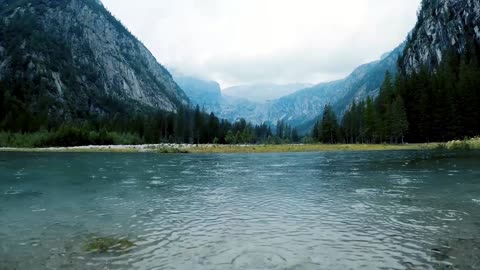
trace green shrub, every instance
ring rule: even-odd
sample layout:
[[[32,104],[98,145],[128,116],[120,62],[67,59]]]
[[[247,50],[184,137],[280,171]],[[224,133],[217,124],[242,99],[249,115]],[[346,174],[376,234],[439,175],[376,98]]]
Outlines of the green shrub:
[[[463,140],[459,140],[451,141],[446,144],[446,148],[450,150],[470,150],[468,149],[480,150],[480,137],[476,137],[470,139],[466,138]]]
[[[43,141],[46,141],[51,135],[51,133],[44,131],[33,133],[18,133],[0,132],[0,147],[37,147],[41,145]]]
[[[142,139],[136,134],[128,133],[119,133],[113,132],[109,135],[112,136],[114,145],[135,145],[142,144],[144,143]]]
[[[136,134],[124,133],[109,132],[104,129],[97,131],[90,131],[76,127],[62,126],[61,128],[55,131],[42,131],[31,133],[20,133],[0,132],[0,147],[28,148],[43,147],[66,147],[92,145],[133,145],[142,144],[143,140]]]
[[[474,138],[473,138],[469,140],[468,139],[468,143],[470,147],[470,149],[480,150],[480,137],[476,137]]]
[[[446,143],[440,143],[436,145],[434,149],[437,150],[447,150],[448,148]]]
[[[455,141],[451,141],[447,143],[447,149],[452,150],[466,150],[470,149],[470,147],[467,141],[463,140],[464,141],[456,140]]]

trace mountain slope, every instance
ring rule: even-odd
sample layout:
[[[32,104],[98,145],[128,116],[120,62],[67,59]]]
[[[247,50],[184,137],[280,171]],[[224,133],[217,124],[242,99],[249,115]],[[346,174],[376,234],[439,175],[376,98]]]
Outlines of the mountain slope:
[[[174,75],[174,79],[177,84],[184,90],[186,94],[195,105],[197,104],[201,106],[209,106],[213,105],[217,103],[222,99],[222,95],[220,86],[217,82],[213,81],[208,81],[199,79],[195,77],[178,75]]]
[[[136,111],[153,110],[175,111],[180,106],[189,104],[188,97],[173,80],[169,73],[139,41],[96,0],[38,0],[34,1],[14,0],[1,0],[0,5],[0,79],[3,85],[2,91],[7,92],[10,100],[7,105],[14,106],[10,111],[26,110],[32,114],[44,113],[51,119],[75,119],[120,112],[131,113]]]
[[[265,106],[263,104],[250,101],[249,100],[235,97],[227,96],[223,94],[218,83],[213,81],[209,81],[195,77],[176,74],[174,74],[174,79],[180,86],[186,92],[193,104],[197,104],[208,112],[214,112],[215,115],[223,119],[231,121],[236,121],[242,118],[246,119],[254,123],[262,123],[257,116],[263,111]]]
[[[310,130],[318,116],[322,113],[323,109],[326,104],[331,104],[334,108],[337,114],[342,114],[354,100],[361,100],[365,99],[369,96],[376,96],[383,81],[386,72],[395,73],[397,69],[397,60],[403,50],[404,46],[403,43],[394,50],[383,57],[381,60],[362,65],[357,68],[348,76],[344,79],[332,82],[324,83],[299,91],[293,94],[279,99],[270,105],[269,114],[269,118],[274,119],[284,119],[293,126],[298,126],[300,131],[306,131]]]
[[[384,81],[386,72],[388,72],[392,75],[396,74],[398,70],[398,62],[399,58],[402,54],[405,47],[405,43],[403,43],[389,53],[383,56],[380,61],[374,62],[360,79],[354,82],[348,87],[348,91],[336,102],[332,104],[336,112],[342,115],[348,107],[354,101],[366,100],[368,96],[374,97],[378,95],[380,87]]]

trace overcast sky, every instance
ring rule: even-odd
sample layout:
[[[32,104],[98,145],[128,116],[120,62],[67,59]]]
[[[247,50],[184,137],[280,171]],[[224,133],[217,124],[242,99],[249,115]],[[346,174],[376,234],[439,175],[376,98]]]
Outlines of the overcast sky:
[[[403,41],[415,23],[417,10],[422,0],[222,0],[102,0],[105,6],[135,35],[139,38],[163,65],[182,73],[218,81],[223,87],[260,82],[288,83],[299,82],[314,83],[342,78],[359,65],[379,58],[383,53],[391,50]]]

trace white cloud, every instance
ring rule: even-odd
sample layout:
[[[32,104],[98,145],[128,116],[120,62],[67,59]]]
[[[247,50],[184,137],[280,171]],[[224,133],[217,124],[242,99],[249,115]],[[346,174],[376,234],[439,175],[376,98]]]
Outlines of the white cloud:
[[[421,0],[226,0],[103,0],[104,5],[132,31],[152,52],[162,64],[181,72],[219,81],[224,86],[243,83],[266,82],[286,83],[291,82],[316,82],[340,78],[360,64],[377,59],[383,53],[392,49],[402,42],[415,23],[417,9]]]

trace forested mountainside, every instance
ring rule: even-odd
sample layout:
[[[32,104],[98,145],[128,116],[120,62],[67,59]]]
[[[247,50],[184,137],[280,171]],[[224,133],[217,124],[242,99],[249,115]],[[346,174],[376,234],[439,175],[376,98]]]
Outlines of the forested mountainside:
[[[0,65],[1,117],[0,121],[5,129],[21,131],[34,130],[52,123],[125,113],[131,115],[136,112],[149,111],[165,111],[174,112],[181,106],[190,106],[189,99],[172,78],[170,74],[136,38],[96,0],[37,0],[33,1],[15,0],[1,0],[0,5]]]
[[[444,141],[480,135],[480,32],[480,5],[478,1],[462,0],[423,0],[418,22],[407,42],[405,50],[399,61],[399,74],[394,78],[388,75],[377,98],[352,104],[343,118],[339,127],[336,123],[331,107],[327,106],[322,120],[317,123],[312,133],[319,141],[330,142],[344,141],[353,143],[360,142],[397,142],[401,141],[418,142]]]
[[[405,52],[400,62],[401,75],[392,90],[404,100],[409,129],[407,136],[408,141],[442,141],[454,139],[460,139],[466,136],[480,135],[480,2],[473,0],[424,0],[418,17],[418,21],[407,44]]]
[[[285,120],[295,126],[301,131],[306,131],[311,129],[318,117],[323,111],[324,107],[328,104],[332,105],[336,113],[340,115],[346,110],[353,100],[363,100],[370,96],[376,96],[384,79],[386,72],[396,73],[397,61],[404,47],[404,43],[392,51],[384,56],[381,60],[365,64],[358,67],[348,76],[344,79],[332,82],[324,83],[299,91],[293,94],[279,99],[270,107],[269,113],[270,117],[284,117]]]

